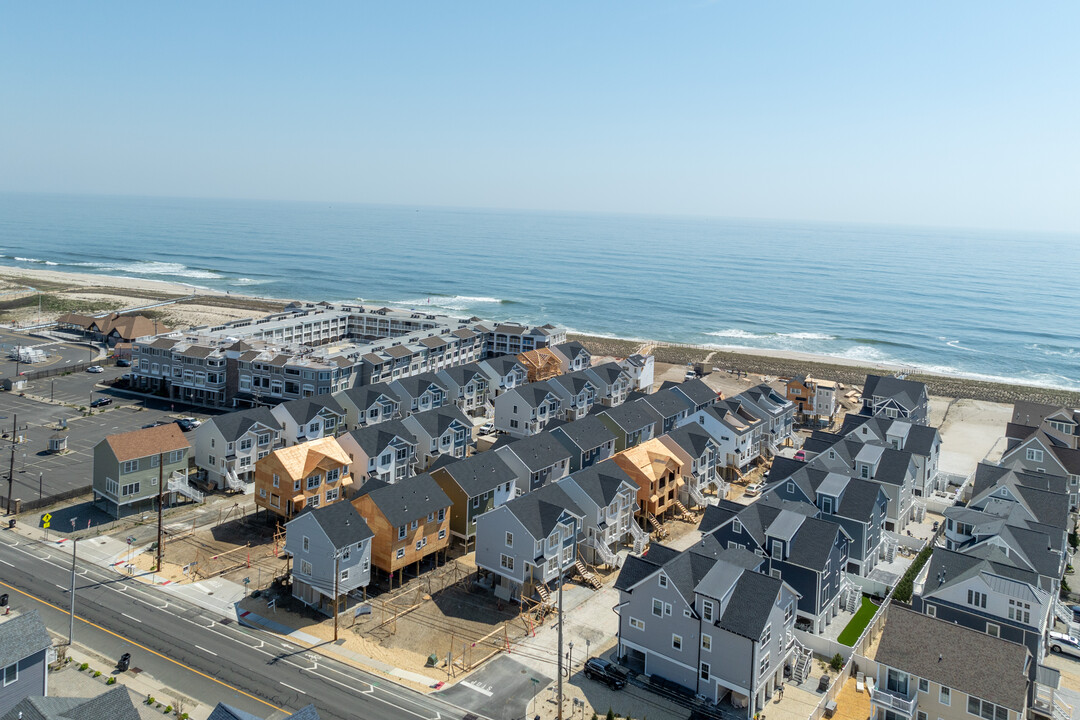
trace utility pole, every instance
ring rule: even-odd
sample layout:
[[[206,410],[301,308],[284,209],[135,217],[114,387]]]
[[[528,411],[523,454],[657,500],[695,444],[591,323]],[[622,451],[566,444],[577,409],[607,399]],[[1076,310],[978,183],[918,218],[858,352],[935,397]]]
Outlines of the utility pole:
[[[9,463],[8,484],[7,505],[6,510],[8,515],[12,514],[13,504],[12,496],[13,494],[13,473],[16,441],[17,425],[17,414],[13,414],[13,427],[11,439],[10,459]]]
[[[157,523],[157,541],[156,568],[158,573],[162,573],[163,545],[163,513],[164,481],[163,471],[164,467],[164,453],[159,453],[159,483]]]
[[[43,473],[39,471],[39,501],[42,500],[43,494]]]
[[[70,604],[69,639],[68,645],[71,646],[73,642],[73,638],[75,601],[76,561],[78,537],[74,537],[72,545],[73,554],[72,559],[71,581],[70,594],[71,592]]]
[[[558,716],[558,720],[563,720],[563,601],[563,575],[565,571],[562,558],[563,549],[560,547],[558,587],[558,625],[557,629],[558,653],[557,690]]]
[[[339,589],[338,585],[339,575],[339,553],[335,548],[334,593],[334,641],[338,641],[338,626],[339,604]]]

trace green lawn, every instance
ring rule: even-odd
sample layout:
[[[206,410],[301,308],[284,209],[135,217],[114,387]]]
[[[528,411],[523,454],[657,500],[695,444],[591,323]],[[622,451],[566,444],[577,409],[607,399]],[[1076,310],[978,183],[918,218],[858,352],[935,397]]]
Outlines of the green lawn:
[[[854,645],[879,608],[879,606],[874,604],[869,598],[863,596],[860,608],[855,614],[853,618],[838,636],[838,642],[849,647]]]

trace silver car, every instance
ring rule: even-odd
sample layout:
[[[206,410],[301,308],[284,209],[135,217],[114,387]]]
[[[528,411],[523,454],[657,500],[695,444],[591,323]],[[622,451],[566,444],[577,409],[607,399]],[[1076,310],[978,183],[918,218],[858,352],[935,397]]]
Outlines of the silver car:
[[[1055,653],[1071,655],[1080,659],[1080,640],[1068,634],[1055,632],[1049,632],[1049,647],[1051,651]]]

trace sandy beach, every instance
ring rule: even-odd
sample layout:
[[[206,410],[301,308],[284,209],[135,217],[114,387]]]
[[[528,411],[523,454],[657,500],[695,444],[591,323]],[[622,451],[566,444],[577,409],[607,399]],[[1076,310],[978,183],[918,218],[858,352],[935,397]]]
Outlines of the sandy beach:
[[[176,282],[0,266],[0,324],[19,327],[50,321],[67,312],[93,314],[134,309],[162,303],[170,303],[140,312],[175,328],[187,328],[220,323],[241,318],[258,317],[282,309],[290,300],[225,293]],[[621,357],[637,352],[653,353],[657,362],[680,366],[701,361],[725,374],[734,371],[770,378],[807,374],[860,388],[867,372],[884,373],[906,372],[909,378],[927,383],[931,395],[1005,403],[1027,400],[1080,407],[1080,393],[1057,389],[1002,383],[918,371],[913,368],[780,350],[688,346],[658,342],[645,342],[586,335],[570,335],[587,346],[595,355]],[[549,318],[557,324],[560,318]]]

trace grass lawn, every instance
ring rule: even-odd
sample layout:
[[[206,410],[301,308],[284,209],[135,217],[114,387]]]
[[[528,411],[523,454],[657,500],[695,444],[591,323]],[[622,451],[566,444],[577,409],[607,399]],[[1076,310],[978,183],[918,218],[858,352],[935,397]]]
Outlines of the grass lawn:
[[[861,606],[852,619],[839,635],[837,639],[839,643],[850,647],[854,645],[879,608],[879,606],[874,604],[868,597],[862,597]]]

